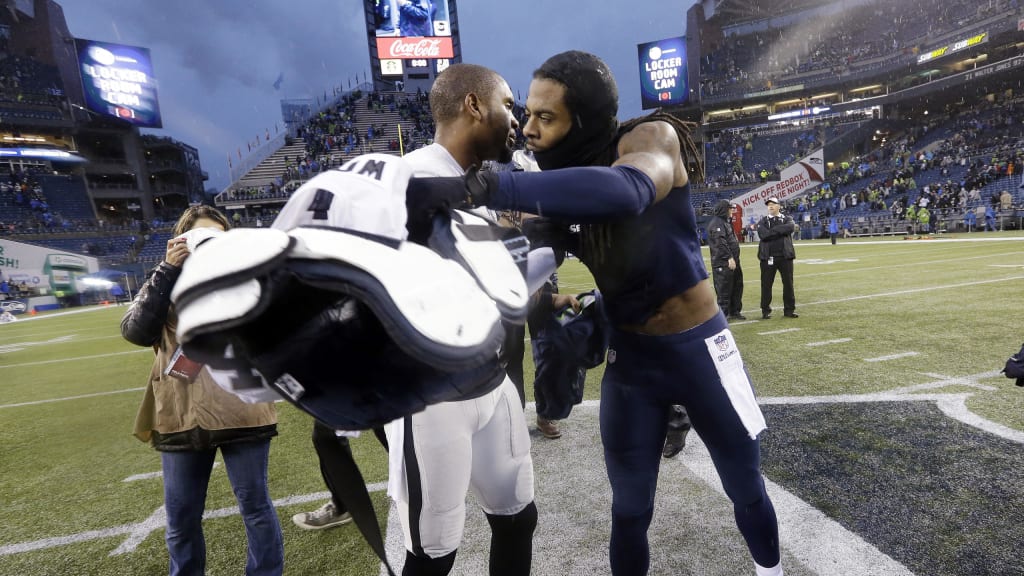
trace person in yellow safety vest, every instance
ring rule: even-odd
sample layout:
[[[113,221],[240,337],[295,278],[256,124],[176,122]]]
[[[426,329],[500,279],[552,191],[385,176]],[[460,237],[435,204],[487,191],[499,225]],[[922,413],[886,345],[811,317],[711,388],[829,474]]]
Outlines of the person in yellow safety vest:
[[[907,208],[905,213],[905,217],[907,225],[907,235],[913,234],[915,226],[917,222],[917,210],[915,204],[911,203]]]
[[[930,230],[929,226],[930,218],[930,211],[925,207],[923,206],[918,209],[917,213],[917,217],[919,224],[919,231],[923,234],[927,234]]]

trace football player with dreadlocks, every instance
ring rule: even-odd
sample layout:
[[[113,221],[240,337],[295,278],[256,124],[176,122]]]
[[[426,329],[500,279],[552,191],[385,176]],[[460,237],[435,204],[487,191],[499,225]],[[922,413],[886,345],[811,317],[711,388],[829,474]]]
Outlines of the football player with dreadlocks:
[[[612,573],[618,576],[647,574],[649,565],[647,530],[652,519],[655,490],[670,405],[683,405],[708,449],[734,509],[736,522],[753,558],[757,576],[782,575],[777,519],[760,472],[759,434],[766,426],[727,320],[719,308],[702,259],[685,158],[700,158],[689,133],[693,126],[661,111],[619,125],[616,119],[618,100],[616,84],[604,62],[592,54],[572,50],[551,57],[534,73],[526,106],[528,116],[523,132],[543,172],[469,173],[465,178],[415,179],[410,182],[409,195],[429,196],[437,203],[468,204],[531,212],[563,224],[558,229],[568,232],[570,224],[580,224],[578,234],[564,234],[559,246],[576,254],[590,269],[604,298],[612,330],[601,396],[600,420],[607,470],[613,493],[610,557]]]

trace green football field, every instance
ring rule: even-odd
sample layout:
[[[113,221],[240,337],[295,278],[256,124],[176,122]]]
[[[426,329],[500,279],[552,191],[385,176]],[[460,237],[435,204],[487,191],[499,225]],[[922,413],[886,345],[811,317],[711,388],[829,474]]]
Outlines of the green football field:
[[[1024,235],[996,233],[918,240],[798,242],[795,275],[798,320],[781,316],[781,282],[775,282],[775,317],[761,321],[756,246],[743,247],[746,321],[731,325],[770,426],[762,438],[764,471],[778,512],[787,575],[1020,575],[1024,569],[1024,391],[997,372],[1024,340]],[[159,454],[130,435],[154,353],[121,340],[118,323],[126,307],[104,307],[38,315],[0,326],[0,576],[158,574],[166,571]],[[607,574],[608,497],[596,423],[601,367],[588,373],[586,400],[562,425],[564,438],[549,442],[533,432],[539,522],[534,559],[534,574]],[[754,573],[699,439],[693,437],[680,457],[664,462],[652,538],[652,574],[736,575]],[[353,526],[313,533],[294,527],[290,516],[320,506],[327,498],[310,439],[312,420],[288,404],[279,405],[280,435],[271,443],[270,486],[284,530],[287,574],[378,575],[380,566]],[[241,574],[245,558],[245,536],[222,464],[217,466],[210,487],[205,525],[209,575]],[[352,442],[393,553],[400,553],[401,541],[384,492],[386,456],[371,434]],[[454,574],[486,574],[487,523],[473,510]],[[591,276],[572,259],[559,271],[562,292],[591,289]],[[532,405],[526,413],[532,431]]]

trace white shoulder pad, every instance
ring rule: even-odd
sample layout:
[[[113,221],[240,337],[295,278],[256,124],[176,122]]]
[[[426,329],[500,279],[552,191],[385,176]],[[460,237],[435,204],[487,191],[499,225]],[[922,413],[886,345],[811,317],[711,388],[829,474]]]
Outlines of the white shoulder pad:
[[[396,156],[381,154],[367,154],[353,158],[340,167],[320,174],[309,180],[292,195],[275,220],[271,227],[286,231],[301,226],[326,226],[360,231],[396,239],[406,239],[406,213],[405,194],[412,171],[408,163]]]
[[[239,228],[209,239],[185,260],[181,273],[172,291],[172,301],[177,302],[183,298],[187,299],[190,292],[201,292],[237,283],[240,277],[250,278],[258,276],[260,272],[272,267],[286,256],[292,240],[287,234],[279,230]]]
[[[373,276],[382,286],[397,308],[413,328],[427,339],[446,346],[464,348],[478,346],[490,340],[500,316],[494,302],[478,288],[472,277],[456,263],[445,259],[425,247],[406,242],[391,245],[342,231],[314,228],[297,228],[290,233],[297,241],[290,258],[335,261],[355,267]]]
[[[205,227],[201,228],[195,228],[185,232],[177,237],[185,240],[189,252],[194,253],[199,246],[209,240],[223,235],[226,231],[216,228]]]
[[[510,237],[511,229],[503,228],[474,214],[459,210],[452,210],[450,223],[451,241],[450,246],[442,235],[436,235],[430,239],[430,246],[446,257],[454,259],[464,266],[476,280],[481,289],[493,299],[505,320],[519,324],[525,322],[528,311],[529,294],[523,272],[519,267],[520,262],[525,270],[529,244],[525,236],[517,235]]]
[[[240,320],[260,305],[262,294],[261,284],[256,278],[250,278],[230,286],[221,286],[190,298],[185,305],[178,306],[178,322],[176,330],[176,338],[183,344],[189,343],[199,330],[208,331],[218,326]]]
[[[186,259],[180,276],[172,291],[171,298],[177,308],[178,315],[177,338],[183,343],[188,342],[197,328],[215,326],[231,320],[237,320],[254,309],[260,302],[261,288],[257,277],[283,262],[293,241],[286,233],[271,229],[235,229],[207,241]]]

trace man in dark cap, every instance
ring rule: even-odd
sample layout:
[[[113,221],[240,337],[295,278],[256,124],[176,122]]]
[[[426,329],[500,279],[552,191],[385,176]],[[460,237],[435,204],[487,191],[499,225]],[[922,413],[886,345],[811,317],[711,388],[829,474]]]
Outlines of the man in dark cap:
[[[746,320],[742,313],[743,274],[740,264],[740,245],[730,220],[731,206],[730,201],[722,199],[715,204],[712,211],[712,218],[708,221],[706,229],[710,251],[712,275],[720,309],[731,320]]]
[[[761,272],[761,297],[760,304],[763,319],[771,319],[772,291],[776,274],[781,273],[783,289],[784,316],[791,318],[798,318],[795,308],[795,298],[793,286],[793,262],[795,258],[795,250],[791,239],[796,225],[791,217],[782,213],[779,201],[775,196],[765,200],[769,213],[758,222],[758,234],[760,241],[758,250]]]
[[[607,471],[613,492],[610,560],[612,575],[642,576],[648,573],[650,553],[647,540],[670,405],[684,405],[708,450],[734,508],[735,520],[752,556],[758,576],[782,576],[777,520],[760,472],[759,434],[766,426],[726,319],[719,309],[703,262],[684,155],[696,161],[701,156],[688,134],[693,127],[662,111],[617,125],[617,87],[606,64],[594,55],[571,50],[548,59],[534,74],[526,105],[527,120],[522,132],[543,172],[469,173],[465,179],[434,178],[410,181],[407,197],[413,211],[432,205],[467,203],[534,213],[560,223],[547,238],[533,238],[574,253],[589,267],[604,298],[611,331],[600,408],[600,421]]]

